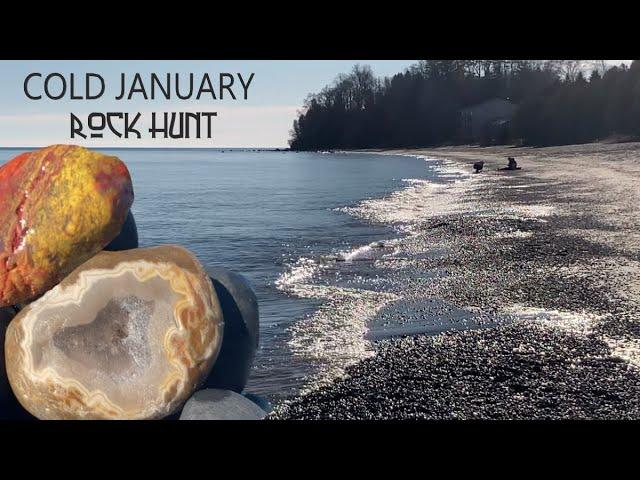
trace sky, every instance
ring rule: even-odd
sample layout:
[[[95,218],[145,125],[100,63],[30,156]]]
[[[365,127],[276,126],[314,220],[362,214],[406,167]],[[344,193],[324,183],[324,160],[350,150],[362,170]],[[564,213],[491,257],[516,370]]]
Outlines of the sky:
[[[57,143],[70,143],[92,147],[232,147],[267,148],[286,147],[293,121],[308,94],[317,92],[336,78],[338,74],[347,72],[356,64],[369,64],[377,76],[389,76],[404,70],[417,60],[370,60],[244,61],[0,61],[0,147],[39,147]],[[145,99],[137,93],[132,99],[115,100],[121,89],[121,74],[125,74],[125,84],[129,89],[136,73],[140,74],[149,94],[151,72],[165,79],[167,73],[180,75],[180,82],[188,82],[190,72],[194,74],[196,90],[206,72],[210,76],[216,92],[216,99],[206,98],[185,100]],[[211,119],[212,138],[168,139],[151,137],[148,131],[153,111],[157,113],[158,122],[163,122],[163,112],[216,112],[218,116]],[[88,115],[94,112],[130,113],[132,120],[137,112],[142,113],[136,125],[143,138],[118,138],[107,130],[103,138],[71,138],[71,112],[83,123],[83,132],[88,135]],[[29,82],[29,93],[35,96],[44,94],[44,80],[50,73],[61,73],[67,85],[66,95],[57,101],[46,97],[36,100],[29,99],[23,90],[26,76],[37,72],[43,77],[33,77]],[[95,73],[105,79],[105,92],[98,100],[79,100],[70,98],[71,73],[75,78],[75,95],[85,96],[85,73]],[[220,99],[217,85],[219,73],[241,74],[245,81],[254,73],[245,101],[237,76],[233,88],[237,97]],[[53,95],[61,92],[61,80],[55,77],[50,84]],[[113,126],[122,132],[124,124],[114,117]],[[203,118],[201,125],[203,136],[207,126]],[[629,61],[611,60],[612,65]],[[94,78],[92,86],[98,85]]]
[[[88,146],[183,147],[286,147],[293,121],[308,94],[320,90],[335,79],[338,74],[347,72],[357,63],[370,65],[378,76],[390,76],[413,64],[415,60],[293,61],[0,61],[0,147],[25,146],[37,147],[57,143],[71,143]],[[189,72],[194,74],[194,85],[199,86],[205,72],[211,77],[217,99],[207,98],[185,100],[145,99],[138,93],[130,100],[114,100],[120,94],[121,74],[125,74],[126,85],[130,85],[136,73],[140,73],[146,87],[150,87],[150,74],[154,73],[165,79],[167,73],[180,75],[181,85],[187,85]],[[158,122],[163,121],[163,112],[217,112],[217,117],[211,119],[212,139],[174,139],[152,138],[148,131],[152,112],[157,112]],[[140,119],[136,125],[143,138],[120,139],[108,131],[102,139],[71,137],[71,112],[83,123],[83,133],[87,133],[88,115],[94,112],[129,112],[132,120],[137,112],[141,112]],[[41,73],[42,77],[33,77],[28,83],[30,95],[37,96],[43,94],[46,75],[53,73],[62,73],[67,84],[67,94],[60,100],[45,98],[31,101],[23,91],[25,79],[30,73]],[[105,93],[97,100],[70,100],[70,73],[75,77],[75,95],[85,95],[85,73],[97,73],[105,79]],[[248,89],[248,99],[244,100],[242,87],[237,77],[233,88],[238,100],[231,99],[226,91],[225,99],[219,99],[219,73],[242,74],[246,82],[251,73],[255,74]],[[62,84],[59,78],[52,78],[50,85],[53,95],[60,93]],[[123,121],[114,117],[113,126],[120,130]],[[93,79],[94,92],[100,90],[98,80]],[[201,124],[203,137],[207,126],[204,118]]]

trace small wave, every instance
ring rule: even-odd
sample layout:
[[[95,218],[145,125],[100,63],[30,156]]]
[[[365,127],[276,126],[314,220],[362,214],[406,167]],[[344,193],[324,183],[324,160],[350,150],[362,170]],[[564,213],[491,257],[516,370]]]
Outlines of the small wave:
[[[436,179],[402,179],[405,187],[381,198],[367,199],[353,206],[340,207],[335,210],[372,222],[388,224],[394,227],[399,233],[411,235],[416,232],[418,226],[435,217],[450,215],[484,212],[488,215],[506,218],[524,218],[542,222],[548,217],[557,213],[557,207],[550,205],[516,205],[507,207],[489,204],[478,193],[478,187],[497,182],[497,177],[478,176],[471,173],[468,167],[453,160],[435,158],[422,155],[405,155],[424,160],[429,163],[430,170],[436,174]],[[524,188],[528,185],[518,186]]]
[[[391,247],[397,245],[399,239],[392,239],[385,242],[377,241],[345,251],[339,252],[336,254],[320,256],[318,260],[306,257],[299,258],[294,264],[289,266],[279,277],[275,282],[276,287],[283,292],[309,298],[313,298],[317,297],[316,293],[311,291],[320,286],[317,285],[311,285],[310,282],[317,274],[335,262],[351,262],[359,260],[373,259],[377,250],[387,247]]]
[[[344,253],[341,257],[343,261],[350,262],[361,259],[370,258],[373,252],[373,248],[369,245],[366,245],[355,249],[349,252]]]
[[[326,301],[313,315],[295,323],[289,329],[291,336],[289,346],[294,357],[315,365],[319,369],[307,382],[301,393],[309,392],[330,383],[343,376],[346,368],[374,354],[371,343],[366,339],[368,321],[376,315],[383,307],[399,298],[393,294],[361,289],[352,289],[328,286],[315,286],[314,293],[323,297]]]
[[[290,266],[288,270],[281,274],[275,282],[276,287],[282,291],[288,293],[297,294],[297,288],[310,280],[319,268],[319,264],[313,259],[303,257],[298,259],[294,265]]]
[[[380,249],[393,245],[392,241],[385,242],[377,241],[367,245],[361,246],[345,252],[340,252],[336,259],[340,261],[350,262],[358,260],[366,260],[373,259],[377,251]]]
[[[347,367],[373,354],[370,342],[366,338],[368,320],[376,315],[379,310],[389,303],[398,299],[396,295],[364,289],[339,287],[324,284],[314,283],[314,279],[325,269],[339,261],[351,262],[357,260],[372,257],[376,249],[386,246],[381,242],[375,242],[335,255],[321,257],[319,261],[308,258],[300,258],[285,271],[275,282],[277,288],[286,293],[301,298],[311,298],[323,300],[322,304],[315,313],[292,324],[287,330],[290,336],[288,345],[294,357],[314,366],[316,371],[307,379],[301,393],[308,392],[327,384],[342,376]],[[388,241],[392,245],[396,242]]]
[[[452,214],[465,213],[478,207],[463,201],[464,195],[478,183],[474,176],[461,174],[459,169],[446,164],[440,166],[440,170],[449,172],[451,180],[447,182],[439,182],[423,179],[402,179],[406,185],[403,189],[396,191],[385,197],[365,200],[354,206],[341,207],[336,210],[372,222],[390,224],[399,232],[405,234],[411,234],[417,225],[437,216]],[[444,174],[438,174],[439,178],[444,178]]]

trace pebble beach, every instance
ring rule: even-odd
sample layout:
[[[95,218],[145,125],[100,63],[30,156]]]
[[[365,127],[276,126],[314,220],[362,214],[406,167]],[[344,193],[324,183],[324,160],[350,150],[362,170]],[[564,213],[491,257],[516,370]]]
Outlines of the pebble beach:
[[[369,199],[349,208],[349,213],[373,223],[392,225],[402,236],[378,249],[371,263],[385,281],[385,302],[369,313],[365,333],[371,351],[331,380],[277,405],[270,419],[636,419],[640,417],[640,323],[640,268],[640,187],[640,143],[624,143],[535,148],[471,147],[386,151],[377,153],[421,156],[451,176],[449,183],[408,182],[405,188],[383,198]],[[522,170],[504,171],[508,157],[515,157]],[[484,161],[483,171],[473,174],[473,162]]]

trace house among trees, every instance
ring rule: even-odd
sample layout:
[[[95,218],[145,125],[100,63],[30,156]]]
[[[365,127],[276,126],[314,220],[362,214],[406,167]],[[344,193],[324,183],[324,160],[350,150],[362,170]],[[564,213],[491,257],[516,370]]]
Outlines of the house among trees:
[[[508,143],[510,135],[509,136],[510,123],[516,111],[517,106],[509,100],[501,98],[491,98],[480,103],[466,108],[459,111],[460,133],[459,132],[460,141],[466,143],[479,143],[483,145],[502,144]]]

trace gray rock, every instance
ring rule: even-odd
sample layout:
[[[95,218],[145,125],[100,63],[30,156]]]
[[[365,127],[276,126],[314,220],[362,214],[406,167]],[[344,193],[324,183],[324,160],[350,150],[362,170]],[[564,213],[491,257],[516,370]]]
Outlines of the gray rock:
[[[273,412],[273,408],[270,402],[264,397],[256,394],[250,393],[245,393],[241,394],[246,398],[250,400],[263,410],[268,414]]]
[[[255,294],[247,279],[241,275],[221,267],[211,267],[206,270],[211,278],[221,306],[225,323],[222,346],[219,355],[204,385],[209,388],[219,388],[241,392],[246,385],[259,343],[259,317],[258,302]]]
[[[103,250],[112,251],[120,251],[138,248],[139,245],[137,227],[134,217],[131,211],[129,211],[127,217],[119,235],[106,246]]]
[[[213,389],[197,391],[186,403],[181,413],[180,420],[262,420],[267,414],[265,411],[258,407],[254,402],[235,392],[229,390]]]

